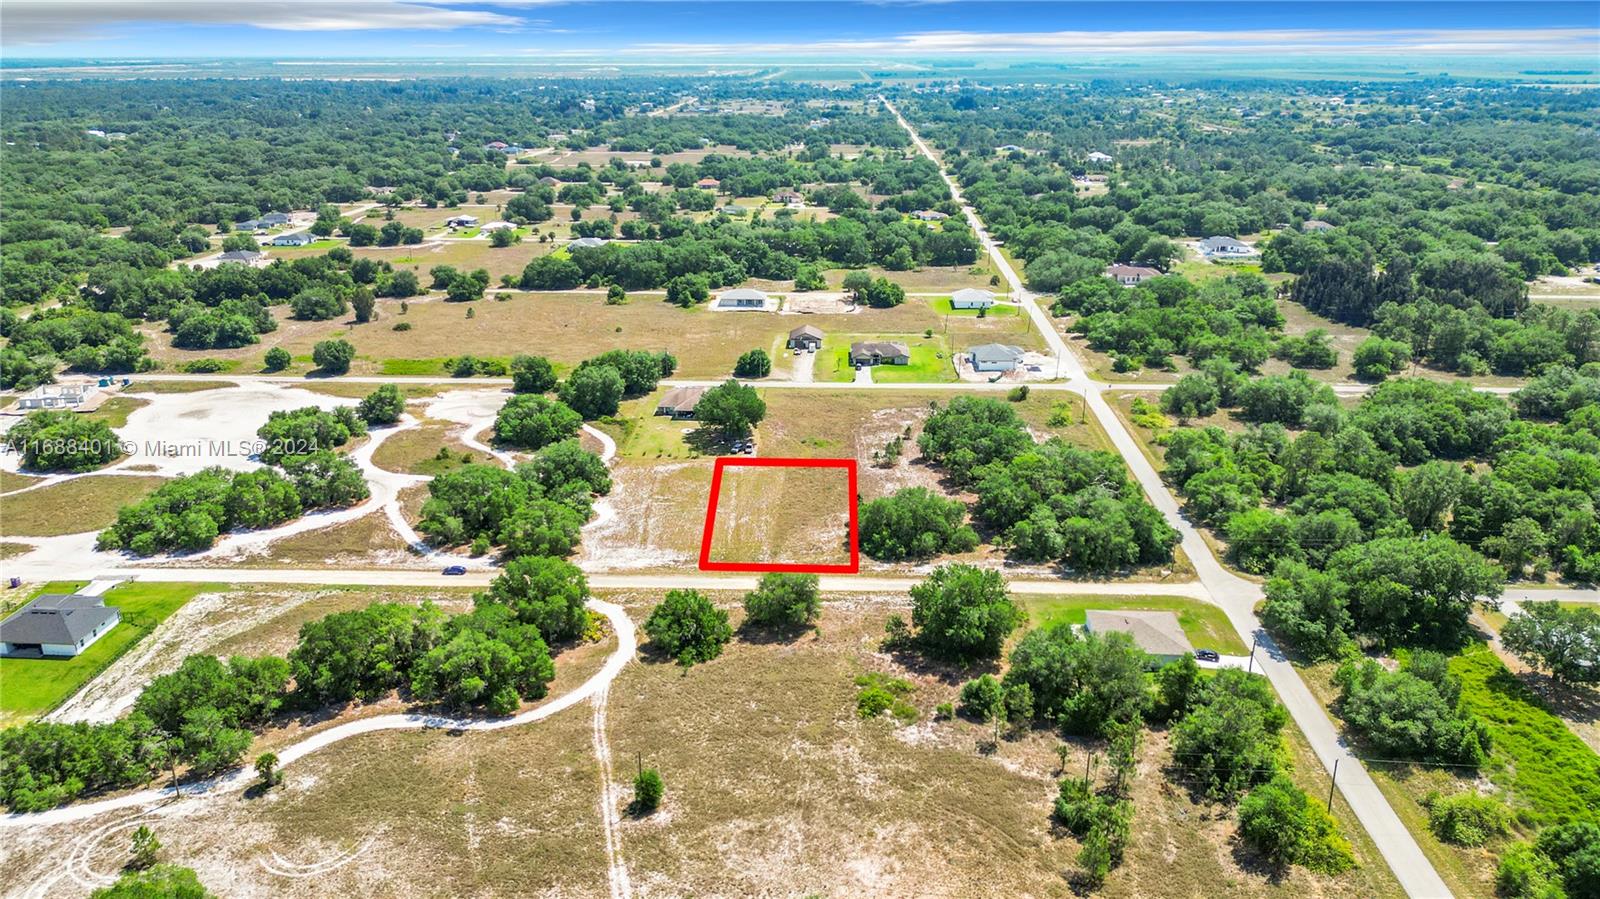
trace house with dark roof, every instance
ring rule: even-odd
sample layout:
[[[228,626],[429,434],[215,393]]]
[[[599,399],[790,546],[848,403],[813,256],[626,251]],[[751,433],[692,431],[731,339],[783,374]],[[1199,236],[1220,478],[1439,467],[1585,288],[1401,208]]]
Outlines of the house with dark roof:
[[[265,260],[266,254],[253,250],[235,250],[222,253],[217,259],[218,264],[232,263],[256,266]]]
[[[1332,230],[1335,226],[1328,222],[1321,220],[1312,219],[1303,221],[1300,228],[1304,232],[1319,232]]]
[[[713,178],[707,177],[698,180],[695,185],[697,188],[704,189],[714,190],[718,189],[720,185],[720,180]]]
[[[1128,634],[1136,646],[1147,654],[1151,667],[1159,667],[1186,655],[1193,655],[1193,647],[1184,632],[1175,613],[1168,611],[1091,610],[1087,611],[1083,631],[1096,634],[1121,633]]]
[[[707,388],[696,386],[686,386],[669,389],[658,402],[655,414],[667,416],[674,419],[690,419],[694,417],[696,407]]]
[[[974,371],[983,372],[1004,372],[1013,371],[1022,365],[1025,353],[1020,347],[995,343],[974,346],[968,351],[969,359]]]
[[[560,180],[552,176],[547,175],[540,178],[539,183],[548,186],[558,186],[562,184]]]
[[[874,365],[908,365],[910,361],[908,349],[904,343],[885,341],[863,341],[851,343],[849,353],[849,361],[853,366]]]
[[[1112,278],[1124,286],[1133,286],[1151,278],[1159,277],[1162,273],[1155,268],[1144,266],[1122,264],[1118,263],[1106,267],[1104,274]]]
[[[270,212],[260,217],[258,220],[262,226],[271,227],[286,225],[291,222],[291,218],[288,214],[279,212]]]
[[[120,620],[120,610],[105,606],[103,597],[72,594],[45,594],[36,598],[0,623],[0,656],[15,658],[74,657],[113,629]]]
[[[820,348],[824,335],[821,329],[813,325],[802,325],[792,330],[789,334],[786,346],[793,349],[815,350]]]
[[[445,225],[450,228],[470,228],[478,225],[479,220],[476,216],[468,215],[458,215],[447,219]]]

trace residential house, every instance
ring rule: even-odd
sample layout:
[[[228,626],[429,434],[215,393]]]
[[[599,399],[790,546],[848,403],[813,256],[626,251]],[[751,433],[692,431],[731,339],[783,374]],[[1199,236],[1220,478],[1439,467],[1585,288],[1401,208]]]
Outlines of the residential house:
[[[853,366],[872,365],[906,365],[910,363],[909,351],[904,343],[884,341],[863,341],[850,344],[849,361]]]
[[[505,151],[508,147],[508,144],[502,141],[497,140],[489,142],[483,146],[483,150]]]
[[[1130,265],[1118,263],[1106,267],[1104,274],[1114,279],[1124,286],[1133,286],[1151,278],[1159,277],[1162,273],[1157,269],[1148,266]]]
[[[1097,151],[1093,151],[1088,153],[1086,158],[1089,163],[1094,164],[1107,164],[1113,161],[1113,156]]]
[[[271,239],[270,245],[275,246],[298,247],[309,245],[314,241],[314,237],[307,230],[277,235]]]
[[[576,239],[571,241],[568,245],[569,249],[590,248],[598,248],[604,246],[609,242],[605,239],[591,236]]]
[[[1315,219],[1303,221],[1300,228],[1304,232],[1320,232],[1332,230],[1335,226],[1328,222]]]
[[[36,598],[0,623],[0,656],[17,658],[72,657],[79,654],[115,627],[120,620],[120,610],[105,606],[103,598],[71,594],[45,594]]]
[[[446,220],[446,226],[450,228],[471,228],[478,225],[479,220],[476,216],[468,215],[457,215]]]
[[[776,203],[789,204],[803,204],[805,200],[804,196],[797,191],[791,190],[784,190],[776,192],[772,196],[772,201]]]
[[[949,218],[948,214],[935,210],[920,210],[911,213],[912,217],[925,222],[942,221]]]
[[[716,191],[720,186],[720,180],[713,178],[707,177],[698,180],[695,184],[697,188]]]
[[[290,224],[291,218],[288,214],[279,212],[271,212],[261,216],[258,220],[259,224],[264,227],[277,227]]]
[[[696,406],[708,388],[695,386],[693,387],[679,387],[666,391],[658,402],[655,414],[668,416],[674,419],[689,419],[694,417]]]
[[[1184,633],[1175,613],[1168,611],[1087,610],[1084,628],[1086,632],[1104,635],[1115,632],[1129,634],[1135,645],[1149,656],[1149,667],[1159,667],[1193,653],[1192,645]]]
[[[1022,147],[1012,144],[1008,144],[996,147],[996,152],[1008,154],[1010,153],[1022,151]]]
[[[98,391],[97,387],[88,383],[77,383],[73,384],[47,384],[37,387],[21,396],[17,402],[17,409],[23,411],[72,409],[89,401]]]
[[[266,254],[260,251],[246,250],[236,250],[222,253],[217,258],[218,265],[230,263],[258,266],[266,262]]]
[[[539,183],[548,186],[556,187],[561,185],[563,182],[552,176],[547,176],[539,178]]]
[[[1198,245],[1201,252],[1208,257],[1234,258],[1254,256],[1256,252],[1252,247],[1241,242],[1235,238],[1222,236],[1212,236],[1199,241]]]
[[[951,297],[951,309],[987,309],[993,306],[996,301],[993,293],[987,290],[975,288],[964,288],[953,293]]]
[[[501,230],[514,230],[518,227],[513,223],[506,221],[494,221],[481,226],[480,231],[486,233],[490,233]]]
[[[1014,371],[1022,365],[1025,351],[1016,346],[991,343],[974,347],[969,350],[969,357],[973,370],[979,372],[1005,372]]]
[[[825,334],[820,329],[812,325],[802,325],[790,331],[786,347],[793,349],[816,350],[820,348]]]
[[[718,296],[717,304],[720,308],[743,309],[765,309],[768,301],[768,295],[761,291],[749,288],[741,288],[723,292]]]

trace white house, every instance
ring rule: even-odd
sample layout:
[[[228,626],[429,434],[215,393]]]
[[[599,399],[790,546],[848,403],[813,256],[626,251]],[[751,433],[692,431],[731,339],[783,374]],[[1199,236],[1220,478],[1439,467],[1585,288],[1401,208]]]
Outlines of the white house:
[[[718,308],[735,309],[765,309],[768,301],[768,295],[761,291],[749,288],[741,288],[723,292],[718,297],[717,302]]]
[[[916,219],[927,222],[942,221],[949,218],[948,214],[935,210],[920,210],[910,214]]]
[[[1114,279],[1124,286],[1133,286],[1145,280],[1161,276],[1161,272],[1155,268],[1144,266],[1120,264],[1108,265],[1103,274]]]
[[[569,249],[586,248],[598,248],[606,245],[608,241],[602,238],[594,237],[584,237],[573,240],[569,244]]]
[[[1094,164],[1105,164],[1113,161],[1113,157],[1102,152],[1097,151],[1093,151],[1087,154],[1087,161]]]
[[[1222,236],[1212,236],[1199,241],[1198,245],[1201,252],[1208,257],[1219,258],[1236,258],[1254,256],[1256,252],[1253,247],[1243,243],[1235,238]]]
[[[969,350],[969,358],[974,371],[981,372],[1012,372],[1022,365],[1025,353],[1021,348],[1015,346],[992,343],[974,347]]]
[[[481,226],[480,231],[486,233],[490,233],[500,230],[515,230],[517,226],[513,223],[506,221],[494,221]]]
[[[951,309],[988,309],[995,304],[994,294],[989,291],[975,288],[964,288],[953,293],[951,297]]]
[[[18,398],[17,409],[26,411],[68,409],[76,408],[91,399],[98,391],[97,387],[89,383],[78,383],[74,384],[50,384],[42,385]]]
[[[0,623],[0,656],[19,658],[68,657],[76,656],[115,627],[120,620],[120,612],[117,608],[104,606],[104,598],[78,595],[46,594],[36,598]]]
[[[306,246],[313,242],[313,237],[308,231],[302,231],[277,235],[268,242],[273,246],[280,246],[295,247]]]

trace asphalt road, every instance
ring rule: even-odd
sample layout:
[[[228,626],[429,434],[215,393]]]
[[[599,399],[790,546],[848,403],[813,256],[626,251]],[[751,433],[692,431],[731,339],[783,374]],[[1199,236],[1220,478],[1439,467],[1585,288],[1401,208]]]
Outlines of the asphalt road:
[[[1260,586],[1229,573],[1220,563],[1196,528],[1180,514],[1178,503],[1101,393],[1109,386],[1089,379],[1077,359],[991,238],[974,210],[966,203],[957,184],[912,126],[886,98],[880,98],[908,133],[919,151],[941,168],[952,195],[960,205],[978,237],[1062,365],[1068,380],[1079,384],[1087,404],[1151,501],[1180,533],[1183,547],[1211,601],[1223,608],[1241,637],[1261,647],[1259,665],[1324,766],[1332,771],[1337,763],[1337,785],[1410,897],[1449,897],[1450,891],[1357,758],[1344,745],[1331,719],[1263,628],[1252,610],[1261,597]]]

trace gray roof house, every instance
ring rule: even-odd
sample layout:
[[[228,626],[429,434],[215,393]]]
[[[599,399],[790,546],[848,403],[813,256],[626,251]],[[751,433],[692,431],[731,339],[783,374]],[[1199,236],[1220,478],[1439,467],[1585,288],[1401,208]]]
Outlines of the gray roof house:
[[[1154,664],[1159,666],[1193,653],[1192,645],[1184,633],[1175,613],[1166,611],[1087,610],[1084,628],[1086,632],[1101,634],[1116,632],[1129,634],[1135,644],[1149,656]]]
[[[277,235],[271,239],[270,245],[296,247],[309,245],[315,238],[307,231],[296,232]]]
[[[1000,372],[1013,371],[1021,365],[1025,355],[1023,350],[1016,346],[991,343],[974,347],[969,350],[969,357],[974,371],[983,372]]]
[[[1087,160],[1092,163],[1108,163],[1113,161],[1113,157],[1102,152],[1097,151],[1093,151],[1087,154]]]
[[[820,348],[825,333],[819,328],[813,325],[802,325],[790,331],[786,347],[800,349],[815,349]]]
[[[605,239],[591,236],[579,238],[574,240],[569,243],[569,248],[598,248],[604,246],[609,242]]]
[[[1312,219],[1303,221],[1300,229],[1304,232],[1318,232],[1332,230],[1335,226],[1328,222],[1322,220]]]
[[[237,263],[254,266],[265,258],[265,254],[259,251],[249,250],[235,250],[222,253],[217,260],[219,264],[228,263]]]
[[[281,212],[271,212],[259,217],[260,224],[267,227],[286,225],[290,223],[291,219],[289,215]]]
[[[1132,286],[1151,278],[1159,277],[1162,273],[1153,267],[1122,264],[1108,265],[1103,274],[1114,279],[1124,286]]]
[[[912,217],[922,221],[941,221],[949,218],[948,214],[935,210],[919,210],[912,213]]]
[[[36,598],[0,623],[0,656],[20,658],[74,657],[108,632],[120,621],[120,611],[114,607],[106,607],[102,597],[62,594],[45,594]]]
[[[1235,238],[1222,236],[1212,236],[1199,241],[1198,245],[1201,252],[1208,256],[1249,256],[1255,254],[1255,250]]]
[[[696,407],[707,388],[695,386],[673,388],[665,393],[658,402],[655,414],[668,416],[675,419],[693,418]]]
[[[899,342],[879,341],[863,341],[850,344],[849,358],[852,365],[877,365],[881,364],[902,365],[909,365],[909,352],[905,344]]]
[[[768,295],[761,291],[750,288],[741,288],[723,292],[718,296],[717,305],[722,308],[739,309],[765,309],[768,299]]]
[[[462,227],[474,227],[478,225],[479,220],[476,216],[468,215],[457,215],[446,220],[446,225],[451,228]]]
[[[951,305],[953,309],[986,309],[992,307],[995,303],[994,295],[991,291],[975,288],[964,288],[953,293],[951,297]]]

